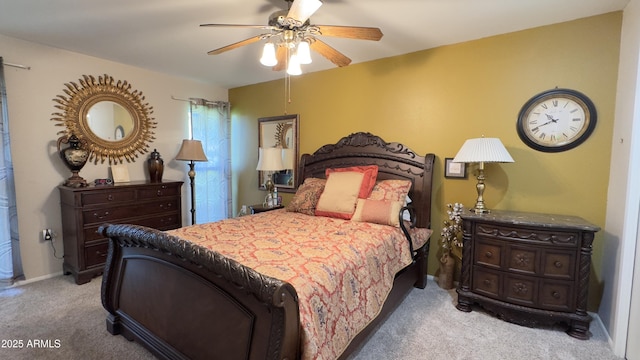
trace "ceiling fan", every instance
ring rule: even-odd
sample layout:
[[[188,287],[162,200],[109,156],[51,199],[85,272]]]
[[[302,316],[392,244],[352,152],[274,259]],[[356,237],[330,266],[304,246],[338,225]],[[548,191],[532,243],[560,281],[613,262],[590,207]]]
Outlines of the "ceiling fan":
[[[383,35],[379,28],[367,27],[323,25],[312,25],[309,20],[310,16],[314,14],[323,3],[319,0],[285,0],[288,4],[289,10],[276,11],[269,16],[268,25],[201,24],[202,27],[224,27],[255,28],[270,31],[208,52],[209,55],[215,55],[266,39],[261,60],[262,65],[270,66],[277,71],[287,68],[287,74],[296,75],[301,73],[300,64],[306,64],[311,63],[309,48],[317,52],[339,67],[351,64],[351,59],[319,39],[318,36],[326,36],[377,41],[381,39]]]

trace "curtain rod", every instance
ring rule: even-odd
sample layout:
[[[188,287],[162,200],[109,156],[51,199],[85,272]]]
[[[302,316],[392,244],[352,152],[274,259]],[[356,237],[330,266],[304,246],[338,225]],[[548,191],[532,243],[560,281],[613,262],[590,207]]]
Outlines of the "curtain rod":
[[[225,106],[229,104],[228,102],[222,101],[213,101],[204,99],[196,98],[183,99],[177,98],[172,95],[171,94],[171,98],[174,100],[189,102],[196,105],[212,104],[214,105],[221,106],[219,105]]]
[[[17,64],[5,62],[3,62],[3,66],[4,65],[8,66],[22,69],[26,70],[30,70],[31,68],[32,67],[28,66]]]

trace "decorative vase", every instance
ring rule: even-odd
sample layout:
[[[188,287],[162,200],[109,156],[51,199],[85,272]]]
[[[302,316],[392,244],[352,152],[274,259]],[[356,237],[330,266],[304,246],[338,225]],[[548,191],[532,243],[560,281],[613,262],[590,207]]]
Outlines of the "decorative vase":
[[[454,286],[454,276],[455,260],[453,256],[449,252],[445,252],[440,259],[440,265],[438,283],[439,286],[444,289],[452,289]]]
[[[70,137],[64,136],[59,138],[57,142],[57,147],[61,158],[65,164],[72,172],[72,176],[63,183],[64,186],[73,187],[84,187],[88,186],[87,181],[78,175],[79,172],[87,162],[89,155],[89,150],[83,149],[79,140],[75,135],[68,136]],[[71,145],[65,149],[61,149],[61,144],[63,143]]]
[[[156,149],[150,154],[150,158],[147,161],[147,167],[149,175],[150,182],[154,183],[158,183],[162,181],[163,170],[164,168],[163,161]]]

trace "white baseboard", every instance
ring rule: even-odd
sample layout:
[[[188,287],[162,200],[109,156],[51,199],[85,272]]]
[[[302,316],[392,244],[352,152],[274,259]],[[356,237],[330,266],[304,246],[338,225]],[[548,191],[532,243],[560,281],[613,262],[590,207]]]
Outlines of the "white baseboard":
[[[54,273],[45,275],[39,277],[31,278],[29,279],[16,281],[11,287],[17,287],[25,285],[31,283],[56,277],[63,275],[62,271]]]

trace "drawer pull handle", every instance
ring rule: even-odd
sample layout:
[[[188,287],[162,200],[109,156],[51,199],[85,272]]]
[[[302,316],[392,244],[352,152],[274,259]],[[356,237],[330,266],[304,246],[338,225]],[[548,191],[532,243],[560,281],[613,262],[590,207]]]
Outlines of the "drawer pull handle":
[[[111,194],[110,194],[107,196],[107,200],[110,201],[114,200],[113,199],[113,195]]]
[[[485,253],[485,257],[487,258],[491,258],[493,256],[492,252],[488,251]]]
[[[483,281],[484,285],[489,286],[492,284],[492,281],[488,279],[486,279]]]
[[[556,298],[554,299],[558,299],[560,298],[560,294],[556,291],[553,291],[552,293],[552,297]]]
[[[555,261],[554,264],[555,267],[558,268],[562,268],[563,266],[563,264],[559,261]]]
[[[157,192],[157,196],[162,196],[163,194],[161,190],[158,190]]]
[[[108,216],[109,214],[108,210],[107,212],[106,210],[103,215],[99,215],[98,213],[94,213],[94,217],[96,217],[98,219],[102,219]]]

